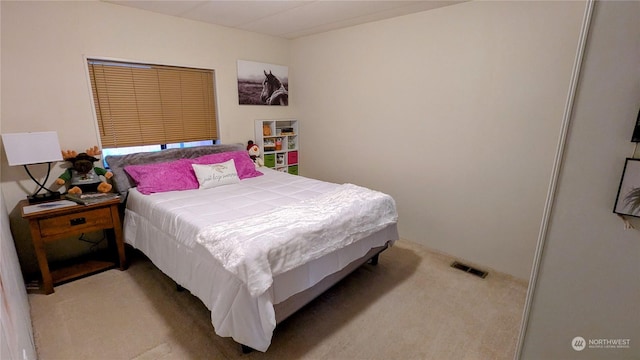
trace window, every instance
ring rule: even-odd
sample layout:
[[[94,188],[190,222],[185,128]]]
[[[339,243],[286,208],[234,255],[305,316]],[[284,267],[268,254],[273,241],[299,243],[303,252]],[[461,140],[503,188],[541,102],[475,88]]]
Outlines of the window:
[[[106,157],[112,155],[122,155],[140,152],[150,152],[159,151],[164,149],[183,148],[198,146],[211,145],[218,143],[217,141],[211,140],[203,140],[205,141],[186,142],[180,143],[166,144],[162,144],[139,146],[128,147],[112,148],[102,148],[102,165],[105,169],[109,169],[108,163],[106,161]]]
[[[105,61],[89,59],[88,66],[97,118],[104,155],[136,151],[148,151],[168,147],[185,147],[199,145],[204,141],[210,143],[218,141],[214,86],[214,70]]]

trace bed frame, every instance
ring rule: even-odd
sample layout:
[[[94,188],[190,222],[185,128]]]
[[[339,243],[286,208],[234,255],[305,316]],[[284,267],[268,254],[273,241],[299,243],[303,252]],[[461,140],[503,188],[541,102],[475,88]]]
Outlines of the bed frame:
[[[368,262],[372,265],[377,265],[380,253],[385,250],[391,245],[389,241],[383,246],[373,248],[362,257],[353,261],[340,271],[329,275],[312,287],[298,293],[279,303],[274,305],[276,324],[279,324],[309,303],[317,297],[336,284],[364,264]],[[242,353],[246,354],[254,351],[251,347],[241,344]]]
[[[275,312],[276,324],[280,323],[337,283],[352,272],[368,261],[372,265],[377,265],[380,253],[389,247],[388,243],[384,246],[373,248],[366,254],[362,257],[353,261],[343,269],[326,277],[314,286],[296,294],[284,301],[274,305]]]
[[[302,308],[367,262],[371,265],[376,266],[379,260],[379,255],[390,246],[391,240],[383,246],[373,248],[362,257],[353,261],[340,271],[329,275],[312,287],[298,293],[279,303],[274,305],[276,324],[279,324]],[[240,343],[242,352],[246,354],[255,350],[253,348]],[[187,289],[176,283],[176,289],[181,292]]]

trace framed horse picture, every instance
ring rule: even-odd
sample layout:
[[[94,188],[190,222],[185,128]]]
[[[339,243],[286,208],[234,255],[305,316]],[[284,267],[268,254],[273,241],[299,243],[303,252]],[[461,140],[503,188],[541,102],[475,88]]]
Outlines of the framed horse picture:
[[[267,105],[288,106],[288,67],[286,66],[264,63],[250,61],[238,60],[238,96],[240,105]]]

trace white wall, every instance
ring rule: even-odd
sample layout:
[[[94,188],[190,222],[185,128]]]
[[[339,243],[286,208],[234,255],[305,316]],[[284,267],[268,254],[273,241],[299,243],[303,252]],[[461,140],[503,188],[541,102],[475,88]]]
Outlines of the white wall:
[[[104,57],[135,61],[207,68],[215,69],[219,125],[222,142],[245,142],[253,137],[254,119],[293,118],[296,110],[295,103],[287,107],[239,106],[237,92],[237,59],[289,65],[289,41],[149,12],[96,1],[2,1],[1,23],[2,107],[0,111],[3,132],[58,130],[61,147],[80,151],[99,143],[91,102],[91,95],[86,69],[85,57]],[[23,265],[33,271],[35,262],[28,238],[28,231],[15,210],[15,204],[36,188],[21,167],[8,167],[6,157],[1,155],[2,190],[16,230],[17,244]],[[59,167],[52,172],[51,183],[63,170]],[[42,175],[46,169],[34,169],[37,174]]]
[[[32,329],[29,304],[20,265],[11,230],[9,218],[3,194],[0,190],[0,305],[0,359],[36,359],[37,357]],[[2,90],[0,86],[0,108],[2,108]],[[0,45],[0,67],[1,69],[2,49]],[[0,120],[0,133],[3,133],[2,124]],[[0,5],[0,18],[2,15],[2,9]]]
[[[640,279],[640,223],[634,221],[636,230],[625,230],[622,222],[612,211],[626,157],[632,156],[634,146],[630,141],[640,104],[640,1],[602,1],[596,3],[589,35],[557,190],[536,281],[526,328],[521,359],[638,359],[640,355]],[[602,339],[630,339],[629,349],[597,349],[588,347],[578,353],[571,346],[572,338],[582,336],[586,341]]]
[[[2,193],[0,193],[0,305],[0,351],[0,359],[36,359],[35,341],[32,333],[32,329],[29,304],[22,274],[9,224],[9,218],[6,210]]]
[[[388,192],[395,197],[399,207],[401,236],[483,266],[503,271],[524,279],[529,276],[568,88],[584,2],[479,2],[475,1],[303,38],[293,41],[291,83],[297,90],[291,94],[291,102],[298,105],[302,131],[301,171],[304,175],[339,182],[353,182]]]

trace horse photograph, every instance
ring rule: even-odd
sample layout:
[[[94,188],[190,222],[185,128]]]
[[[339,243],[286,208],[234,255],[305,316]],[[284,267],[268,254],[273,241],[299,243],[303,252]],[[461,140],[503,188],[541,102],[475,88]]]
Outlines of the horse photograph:
[[[271,105],[288,106],[288,67],[279,65],[248,61],[238,60],[238,92],[240,105]]]

